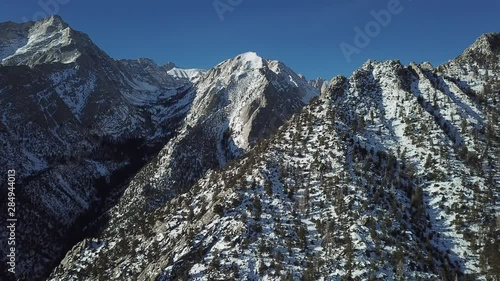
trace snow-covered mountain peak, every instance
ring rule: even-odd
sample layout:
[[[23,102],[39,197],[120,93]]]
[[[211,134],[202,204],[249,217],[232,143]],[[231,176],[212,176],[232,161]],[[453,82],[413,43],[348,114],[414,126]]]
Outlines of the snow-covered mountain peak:
[[[465,50],[463,55],[469,55],[472,53],[480,53],[484,55],[489,55],[494,54],[498,55],[500,51],[500,33],[485,33],[480,36],[470,47]]]
[[[323,78],[322,77],[318,77],[318,78],[308,81],[309,84],[321,92],[322,89],[327,87],[328,85],[328,81],[327,81]],[[301,76],[300,74],[299,77]]]
[[[342,95],[344,93],[348,83],[348,78],[342,75],[338,75],[333,78],[329,82],[327,87],[321,90],[321,94],[320,98],[324,100],[330,100],[334,97],[338,95]]]
[[[417,67],[421,69],[428,70],[433,70],[435,69],[433,65],[430,62],[426,61],[425,62],[419,63],[414,62],[410,62],[409,65],[411,67]]]
[[[258,97],[252,94],[257,93],[262,94],[262,88],[272,85],[278,93],[285,95],[298,95],[304,104],[307,104],[311,98],[318,95],[319,91],[312,87],[304,77],[300,76],[280,61],[264,59],[253,52],[247,52],[225,61],[208,71],[202,80],[197,85],[199,92],[211,91],[211,96],[215,94],[223,94],[224,98],[237,104],[242,100],[251,100]],[[206,107],[209,103],[204,102]]]
[[[390,77],[395,78],[398,76],[398,72],[404,67],[399,60],[387,60],[383,61],[367,60],[359,69],[355,70],[352,77],[360,83],[364,84],[369,83],[373,84],[378,78],[376,77]]]
[[[370,69],[373,67],[373,64],[375,61],[371,59],[368,59],[368,60],[364,62],[358,70],[361,69],[369,70]]]
[[[301,109],[312,97],[320,94],[305,79],[300,77],[282,63],[263,59],[254,53],[244,53],[219,64],[200,77],[194,85],[192,92],[194,96],[189,112],[179,133],[163,150],[160,157],[161,167],[155,168],[154,179],[152,185],[161,188],[179,181],[181,176],[195,179],[205,169],[225,166],[230,160],[240,156],[253,147],[258,140],[268,136],[287,120],[294,113]],[[174,68],[168,73],[175,77],[189,77],[193,71]],[[188,175],[179,173],[179,168],[184,167],[192,167]],[[280,68],[278,74],[270,68],[271,64]],[[179,151],[188,151],[179,155]]]
[[[386,69],[390,69],[399,64],[399,61],[389,60],[379,61],[370,59],[363,63],[361,67],[354,71],[353,76],[357,77],[357,76],[361,75],[365,75],[366,73],[370,73],[374,71],[375,69],[379,69],[383,68]]]
[[[215,70],[227,67],[229,67],[234,70],[238,69],[243,70],[251,70],[260,69],[267,66],[266,60],[261,57],[255,52],[245,52],[234,57],[226,60],[220,63],[213,68]]]
[[[248,52],[238,55],[233,58],[225,60],[214,67],[207,72],[207,78],[210,80],[219,80],[224,84],[228,84],[230,80],[237,80],[244,77],[253,72],[258,73],[262,72],[263,69],[267,68],[267,61],[260,57],[256,53],[252,52]]]
[[[398,60],[384,60],[380,61],[374,60],[368,60],[363,64],[361,68],[366,69],[371,69],[379,67],[391,67],[389,68],[395,67],[399,67],[401,66],[401,62]]]
[[[431,70],[435,68],[434,67],[431,63],[426,61],[426,62],[421,63],[420,66],[425,69]]]
[[[246,77],[248,74],[253,73],[258,76],[274,73],[276,75],[286,77],[294,86],[298,86],[297,82],[308,84],[308,81],[301,75],[296,73],[290,69],[283,63],[276,60],[264,59],[254,52],[247,52],[236,56],[234,58],[223,61],[208,72],[208,76],[213,78],[225,80],[228,82],[232,79],[238,79]]]
[[[459,56],[438,67],[437,69],[439,73],[444,73],[448,76],[461,80],[460,85],[467,92],[473,92],[481,94],[494,93],[499,86],[497,85],[498,75],[497,70],[500,64],[500,33],[487,33],[482,35]],[[470,82],[466,86],[464,82]]]
[[[6,65],[26,65],[33,66],[38,64],[53,63],[61,63],[66,64],[74,62],[81,54],[77,47],[68,47],[71,45],[75,45],[77,33],[73,30],[58,16],[51,16],[36,22],[31,22],[19,24],[8,23],[0,26],[0,33],[6,34],[0,37],[0,54],[1,64]]]
[[[346,77],[342,75],[338,75],[334,77],[330,80],[329,85],[332,86],[338,85],[340,83],[344,83],[342,82],[347,80],[347,77]]]
[[[234,59],[250,69],[253,69],[262,68],[264,64],[264,62],[263,58],[258,55],[254,52],[248,52],[241,54]]]
[[[173,69],[173,68],[177,67],[175,63],[171,62],[168,62],[163,65],[161,67],[168,71],[169,70]]]
[[[182,80],[188,80],[194,83],[198,82],[203,75],[205,75],[206,71],[207,70],[199,69],[187,69],[176,67],[175,66],[173,67],[167,71],[167,73],[177,79]]]
[[[480,68],[492,68],[500,62],[500,33],[487,33],[483,34],[459,56],[456,58],[443,65],[446,68],[452,67],[453,68],[463,68],[467,65],[471,66],[474,65],[478,66]]]
[[[44,33],[49,33],[54,32],[68,28],[69,26],[60,16],[56,15],[53,15],[36,22],[35,23],[32,29],[36,29],[39,31],[44,31]]]

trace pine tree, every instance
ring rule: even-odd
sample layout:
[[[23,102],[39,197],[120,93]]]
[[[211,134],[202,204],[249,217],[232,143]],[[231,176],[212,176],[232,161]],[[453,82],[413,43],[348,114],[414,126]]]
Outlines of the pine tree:
[[[433,163],[433,161],[431,153],[430,152],[427,156],[426,163],[425,161],[424,168],[428,169],[429,168],[430,168]]]
[[[344,234],[345,244],[345,251],[344,249],[345,257],[345,267],[344,269],[346,273],[345,278],[345,280],[353,280],[352,273],[354,265],[354,246],[350,234],[347,229]]]
[[[214,250],[212,260],[210,264],[210,269],[214,271],[219,269],[220,265],[220,258],[218,250]]]
[[[359,126],[359,130],[364,130],[366,126],[366,124],[365,120],[363,116],[362,115],[359,119],[358,126]]]
[[[253,199],[253,206],[254,208],[253,215],[256,220],[260,220],[262,212],[262,206],[260,198],[256,195],[255,195]]]
[[[264,185],[264,188],[267,196],[272,196],[273,191],[272,190],[272,184],[268,181],[266,181]]]
[[[462,133],[465,133],[467,130],[468,123],[467,123],[466,119],[463,119],[461,122],[461,127]]]

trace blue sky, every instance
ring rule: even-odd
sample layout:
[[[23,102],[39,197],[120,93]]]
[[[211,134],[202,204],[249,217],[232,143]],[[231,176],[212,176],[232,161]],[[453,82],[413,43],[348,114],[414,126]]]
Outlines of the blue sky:
[[[210,68],[223,60],[247,51],[256,51],[261,57],[281,60],[297,72],[312,78],[319,76],[329,79],[338,74],[349,75],[366,60],[400,59],[403,63],[429,61],[436,66],[457,56],[481,34],[487,32],[500,32],[500,0],[471,1],[459,0],[319,0],[315,1],[267,0],[146,0],[142,1],[52,0],[29,1],[3,0],[0,4],[0,21],[22,21],[40,17],[48,13],[59,13],[72,27],[90,35],[94,42],[114,58],[131,58],[148,57],[161,64],[171,61],[182,67]],[[369,42],[359,39],[356,45],[356,26],[368,37]],[[373,12],[380,14],[381,21],[376,21]],[[344,50],[339,46],[344,42]],[[387,13],[392,17],[388,21]],[[366,35],[367,27],[370,35]]]

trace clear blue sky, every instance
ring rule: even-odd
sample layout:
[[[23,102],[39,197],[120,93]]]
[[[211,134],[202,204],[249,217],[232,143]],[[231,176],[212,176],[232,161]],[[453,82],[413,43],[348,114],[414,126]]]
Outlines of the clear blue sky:
[[[355,27],[364,29],[373,18],[371,11],[387,10],[389,2],[398,0],[325,0],[309,1],[277,0],[145,0],[141,1],[53,0],[28,1],[4,0],[0,2],[0,22],[9,20],[17,22],[43,15],[44,10],[39,3],[62,3],[56,9],[49,5],[47,12],[60,14],[72,27],[90,35],[94,42],[114,58],[131,58],[148,57],[161,64],[171,61],[182,67],[210,68],[223,60],[247,51],[256,51],[261,57],[281,60],[297,72],[312,78],[319,76],[329,79],[338,74],[349,75],[367,59],[401,59],[402,63],[429,61],[436,66],[457,56],[483,32],[500,32],[500,0],[467,1],[463,0],[400,0],[399,14],[393,14],[391,19],[368,44],[353,54],[349,63],[339,45],[344,42],[354,47]],[[223,10],[223,4],[235,6],[223,13],[223,21],[214,7],[214,1]]]

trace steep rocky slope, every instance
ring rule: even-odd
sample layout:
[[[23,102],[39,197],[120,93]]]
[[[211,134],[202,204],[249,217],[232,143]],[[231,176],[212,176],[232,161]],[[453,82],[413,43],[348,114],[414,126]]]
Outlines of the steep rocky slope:
[[[102,233],[75,246],[52,274],[50,280],[90,280],[109,279],[132,280],[473,280],[493,280],[499,277],[500,205],[499,137],[498,108],[500,75],[499,71],[498,34],[489,34],[482,37],[458,58],[436,69],[427,63],[404,66],[399,61],[367,62],[350,77],[335,76],[321,95],[266,140],[257,144],[242,159],[230,163],[225,169],[209,171],[185,193],[176,196],[165,204],[148,211],[135,211],[137,216],[131,216],[122,201],[110,214],[114,218]],[[150,174],[163,174],[167,161],[143,173],[147,182]],[[469,55],[476,52],[478,46],[487,51],[478,57]],[[239,130],[230,133],[236,143]]]
[[[81,239],[96,232],[94,228],[107,218],[103,212],[115,204],[120,197],[120,206],[112,210],[127,209],[127,216],[134,217],[136,211],[161,207],[164,202],[179,192],[183,192],[209,169],[223,167],[229,161],[244,154],[261,138],[270,134],[294,113],[302,108],[318,91],[308,85],[306,81],[280,62],[262,59],[254,53],[247,53],[221,63],[207,72],[194,69],[181,69],[170,63],[161,67],[149,59],[127,60],[114,60],[92,43],[88,36],[73,29],[57,15],[40,21],[22,24],[8,23],[0,24],[0,116],[1,166],[16,169],[18,189],[17,202],[24,206],[17,219],[24,222],[18,228],[18,254],[23,257],[17,264],[17,277],[35,279],[42,278],[66,250]],[[2,241],[8,236],[7,230],[0,232]],[[152,160],[137,176],[136,172]],[[7,245],[2,243],[2,252]]]
[[[176,79],[157,66],[149,62],[147,69],[142,61],[118,62],[112,59],[91,42],[88,36],[72,29],[59,17],[55,16],[40,21],[21,24],[8,23],[0,24],[0,52],[2,61],[0,67],[0,167],[16,170],[18,187],[15,201],[24,208],[18,213],[20,224],[17,230],[19,262],[16,269],[33,278],[47,272],[50,265],[81,236],[81,227],[96,212],[102,209],[112,193],[166,143],[187,113],[194,97],[188,94],[192,85],[189,81]],[[6,181],[3,176],[0,181],[3,195]],[[3,228],[0,233],[2,242],[8,233]],[[7,245],[2,243],[0,247],[4,251]],[[6,197],[2,196],[0,202],[5,203]],[[2,220],[7,213],[1,212]]]
[[[223,62],[207,72],[205,76],[196,83],[192,91],[195,97],[190,110],[174,138],[161,150],[157,157],[136,175],[126,189],[118,204],[108,212],[110,226],[119,224],[127,228],[142,222],[144,213],[152,212],[156,209],[163,208],[165,203],[178,194],[188,191],[190,187],[210,169],[222,168],[235,159],[242,156],[256,144],[258,140],[270,135],[294,113],[301,109],[311,98],[320,94],[304,80],[280,62],[262,59],[254,53],[246,53]]]

